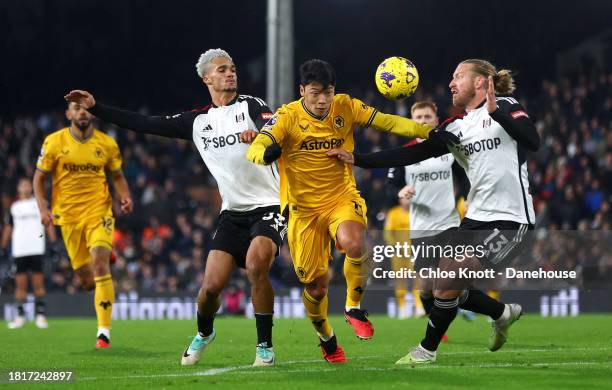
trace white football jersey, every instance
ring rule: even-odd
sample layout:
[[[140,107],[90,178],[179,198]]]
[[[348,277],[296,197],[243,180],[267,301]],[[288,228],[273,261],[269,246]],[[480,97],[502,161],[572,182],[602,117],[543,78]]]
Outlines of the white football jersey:
[[[257,122],[264,123],[273,116],[265,102],[258,98],[239,94],[234,100],[225,106],[218,107],[210,105],[200,109],[178,114],[167,119],[174,121],[179,121],[190,134],[177,134],[177,138],[192,138],[204,162],[215,179],[222,199],[222,211],[227,210],[244,212],[263,207],[279,205],[279,176],[276,164],[265,166],[253,164],[245,158],[249,145],[240,141],[240,133],[248,129],[258,130]]]
[[[523,224],[535,224],[535,215],[532,198],[529,192],[529,185],[526,158],[526,153],[498,122],[492,119],[487,110],[487,106],[483,105],[473,110],[461,118],[457,118],[448,124],[445,130],[451,132],[459,137],[461,144],[449,148],[457,161],[465,170],[471,185],[471,189],[467,198],[468,206],[466,218],[485,222],[497,220],[514,221]],[[497,99],[512,99],[511,104],[518,104],[514,98],[508,97],[498,97]]]
[[[460,218],[455,206],[452,166],[454,159],[453,154],[449,153],[442,156],[428,159],[418,163],[399,168],[390,168],[388,176],[399,188],[409,184],[415,188],[415,194],[411,200],[410,213],[410,238],[419,238],[431,236],[453,227],[458,227],[460,223]]]
[[[42,255],[45,253],[45,237],[44,228],[40,221],[40,213],[35,198],[32,197],[27,199],[15,201],[10,208],[10,215],[9,223],[13,226],[12,235],[12,256],[18,258],[27,256]]]

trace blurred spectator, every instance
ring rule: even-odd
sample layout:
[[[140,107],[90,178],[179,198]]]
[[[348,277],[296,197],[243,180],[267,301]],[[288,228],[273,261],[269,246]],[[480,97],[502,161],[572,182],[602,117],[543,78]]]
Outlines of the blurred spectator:
[[[246,306],[246,294],[243,287],[241,283],[232,282],[222,293],[222,305],[224,313],[232,315],[244,315]]]

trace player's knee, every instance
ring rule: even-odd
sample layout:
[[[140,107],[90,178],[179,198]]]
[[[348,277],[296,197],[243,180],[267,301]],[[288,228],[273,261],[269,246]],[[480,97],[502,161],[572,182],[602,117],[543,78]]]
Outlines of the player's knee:
[[[41,287],[34,287],[33,289],[34,295],[38,297],[43,296],[45,295],[45,291],[44,286],[39,286]]]
[[[307,286],[306,289],[309,295],[315,299],[317,300],[321,300],[327,295],[328,291],[328,287],[326,286]]]
[[[342,244],[342,248],[343,248],[347,256],[354,258],[361,258],[365,253],[365,249],[362,240],[358,239],[350,240]]]
[[[214,280],[209,280],[205,281],[203,286],[202,289],[202,293],[206,296],[210,298],[212,298],[216,297],[220,295],[224,287],[223,283],[221,281],[212,279]]]
[[[27,281],[27,274],[22,274],[15,278],[15,289],[18,291],[27,291],[27,286],[28,288]]]
[[[440,299],[454,299],[458,297],[462,294],[463,291],[459,290],[435,290],[433,294],[435,298]]]
[[[110,273],[110,268],[108,262],[100,261],[95,261],[93,267],[94,275],[99,276],[103,276]]]
[[[92,256],[94,272],[97,276],[101,276],[106,274],[110,272],[110,259],[111,251],[105,247],[98,246],[98,247],[93,248],[91,252]]]
[[[262,259],[251,261],[247,261],[246,266],[246,270],[247,276],[249,280],[252,284],[256,283],[265,279],[267,279],[269,267],[267,259],[266,260]]]
[[[81,283],[80,281],[81,286],[84,290],[91,291],[95,289],[95,282],[93,278],[88,278],[84,279],[81,279]]]

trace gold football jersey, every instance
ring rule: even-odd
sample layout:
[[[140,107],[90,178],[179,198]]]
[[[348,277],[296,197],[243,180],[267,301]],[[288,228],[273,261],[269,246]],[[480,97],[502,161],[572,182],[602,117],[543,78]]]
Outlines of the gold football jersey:
[[[112,202],[106,176],[106,170],[115,171],[121,169],[122,161],[120,151],[116,141],[101,131],[95,130],[90,137],[82,141],[75,138],[71,133],[69,128],[64,128],[47,136],[44,141],[37,164],[37,169],[52,175],[52,198],[51,203],[54,216],[54,224],[59,225],[76,223],[86,219],[98,218],[112,213]]]
[[[402,244],[404,241],[408,241],[409,236],[408,232],[410,228],[410,213],[399,205],[396,205],[388,210],[386,217],[384,229],[384,239],[386,244],[391,245],[398,243]]]
[[[353,132],[356,126],[369,126],[377,111],[364,103],[345,94],[336,94],[328,113],[324,118],[318,118],[308,110],[301,99],[281,107],[261,131],[269,136],[282,147],[281,171],[281,204],[283,209],[287,202],[305,209],[321,209],[335,203],[342,197],[350,197],[358,194],[351,166],[325,155],[327,151],[340,147],[353,153],[354,147]]]

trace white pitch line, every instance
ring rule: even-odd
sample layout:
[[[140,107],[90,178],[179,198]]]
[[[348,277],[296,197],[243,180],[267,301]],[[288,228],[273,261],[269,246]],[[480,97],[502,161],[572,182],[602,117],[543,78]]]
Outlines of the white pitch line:
[[[490,368],[523,367],[559,366],[568,365],[612,365],[612,363],[600,362],[554,362],[550,363],[494,363],[443,365],[436,364],[432,365],[418,365],[412,366],[408,365],[404,366],[400,365],[386,368],[366,367],[360,367],[359,370],[372,371],[382,371],[398,369],[406,366],[411,368],[424,369],[461,368]],[[182,373],[139,375],[130,375],[99,378],[104,380],[115,379],[135,379],[156,378],[189,377],[212,376],[237,371],[248,370],[250,374],[263,373],[267,373],[267,370],[251,371],[254,367],[250,365],[243,365],[239,366],[233,366],[214,368],[202,371]],[[612,350],[612,348],[575,348],[505,350],[498,351],[493,353],[498,354],[501,352],[506,353],[556,352],[602,351]],[[328,364],[320,359],[312,359],[308,360],[298,360],[279,362],[275,366],[281,366],[299,364]],[[441,355],[469,355],[492,354],[493,352],[487,351],[468,351],[464,352],[456,351],[441,352]],[[394,357],[397,355],[371,355],[369,356],[359,356],[351,358],[350,360],[363,360],[375,358],[385,358]],[[285,372],[336,371],[336,369],[325,368],[313,369],[285,370],[281,372]],[[97,377],[84,377],[77,380],[90,381],[100,379]]]
[[[408,365],[404,367],[419,369],[434,369],[457,368],[505,368],[520,367],[527,368],[532,367],[536,368],[552,366],[593,366],[604,365],[612,367],[612,362],[596,362],[573,361],[569,362],[559,362],[537,363],[492,363],[470,364],[435,365],[437,364],[429,365],[416,365],[412,366]]]
[[[100,379],[134,379],[153,378],[176,377],[188,377],[209,376],[221,374],[228,372],[240,370],[247,370],[255,368],[251,365],[244,365],[240,366],[232,366],[209,369],[204,371],[191,372],[185,373],[159,374],[143,375],[131,375],[110,377],[106,376],[104,378],[92,377],[84,377],[78,379],[88,381]],[[274,366],[279,366],[299,364],[318,364],[316,363],[328,364],[321,359],[313,359],[309,360],[300,360],[277,362]],[[369,356],[359,356],[352,359],[353,360],[360,360],[376,358],[380,358],[382,355],[373,355]]]
[[[215,368],[202,371],[183,373],[160,374],[140,375],[132,375],[120,376],[108,377],[108,376],[100,378],[96,377],[86,377],[77,379],[87,381],[102,379],[134,379],[157,378],[185,377],[211,376],[238,370],[253,368],[252,366],[248,365],[244,365],[242,366],[234,366]]]
[[[509,363],[457,364],[449,365],[433,364],[411,365],[395,365],[387,367],[360,367],[355,370],[362,371],[395,371],[403,369],[446,369],[485,368],[510,368],[517,367],[528,368],[530,367],[537,368],[553,366],[593,366],[606,365],[612,367],[612,363],[608,362],[579,362],[561,362],[539,363]],[[321,368],[317,369],[311,368],[284,370],[281,373],[297,373],[320,372],[329,372],[340,371],[342,366],[335,368]],[[259,370],[257,371],[236,371],[235,375],[269,374],[267,370]]]
[[[528,349],[513,350],[503,349],[495,352],[487,351],[458,351],[440,352],[441,355],[469,355],[486,354],[515,353],[530,353],[553,352],[568,352],[591,351],[605,351],[612,350],[612,348],[605,347],[599,348],[588,348],[550,348]]]

